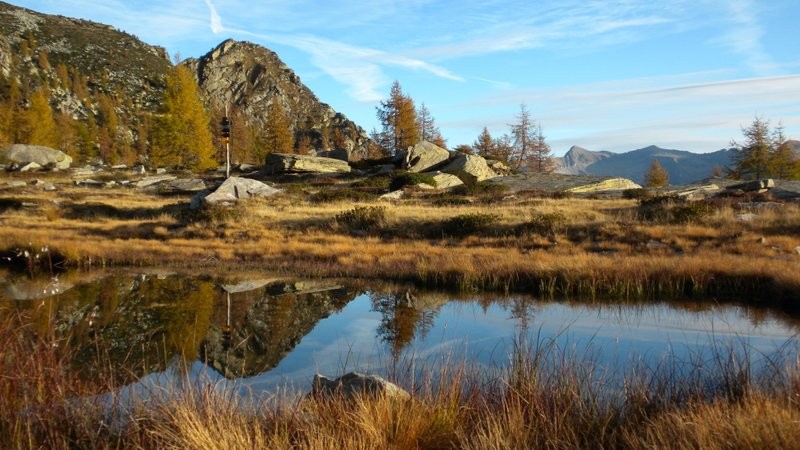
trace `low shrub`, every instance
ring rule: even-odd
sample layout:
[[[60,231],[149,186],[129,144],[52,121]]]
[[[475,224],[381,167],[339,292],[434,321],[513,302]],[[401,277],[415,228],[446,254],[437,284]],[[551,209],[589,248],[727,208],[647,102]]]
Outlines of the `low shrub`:
[[[455,195],[448,193],[432,197],[431,204],[434,206],[463,206],[472,204],[472,201],[462,196]]]
[[[710,215],[712,209],[706,202],[691,202],[683,198],[675,196],[657,196],[640,200],[637,212],[639,219],[647,221],[659,223],[682,224],[699,221]]]
[[[240,203],[229,204],[221,203],[219,204],[207,204],[193,212],[189,219],[193,222],[200,222],[212,225],[218,225],[230,222],[236,222],[241,220],[244,216],[244,209]]]
[[[407,172],[402,172],[392,178],[388,188],[392,191],[399,190],[406,186],[411,186],[421,184],[427,184],[431,186],[436,187],[437,184],[434,178],[430,174]]]
[[[361,189],[351,188],[343,188],[339,189],[324,189],[310,196],[311,201],[318,203],[328,203],[340,201],[348,201],[359,202],[375,200],[378,197],[376,193]]]
[[[471,213],[456,216],[445,220],[441,223],[441,231],[442,235],[453,237],[463,237],[476,234],[485,234],[491,231],[497,224],[500,218],[500,215],[481,213]]]
[[[357,188],[369,188],[385,190],[389,189],[392,181],[391,177],[387,175],[376,175],[356,182],[352,184],[352,187]]]
[[[630,199],[635,199],[637,200],[653,198],[656,194],[652,191],[648,189],[640,188],[636,188],[632,189],[627,189],[622,191],[623,198]]]
[[[358,206],[350,210],[341,213],[335,216],[336,223],[347,228],[351,231],[356,231],[373,232],[377,231],[387,224],[387,215],[386,208],[382,206]]]
[[[530,220],[521,224],[519,229],[523,233],[532,233],[551,237],[556,235],[562,231],[567,223],[567,218],[563,213],[556,211],[558,212],[546,213],[535,213]]]

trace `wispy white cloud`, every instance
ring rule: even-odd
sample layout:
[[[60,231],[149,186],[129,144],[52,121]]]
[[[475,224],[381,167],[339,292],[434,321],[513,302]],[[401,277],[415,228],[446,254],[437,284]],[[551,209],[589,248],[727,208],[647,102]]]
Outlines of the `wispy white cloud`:
[[[210,26],[211,30],[214,34],[218,34],[224,32],[224,27],[223,27],[221,18],[218,13],[214,4],[212,4],[211,0],[204,0],[209,10],[210,16]]]
[[[723,3],[727,11],[726,17],[730,22],[729,31],[719,38],[720,42],[742,56],[747,64],[755,73],[763,75],[772,74],[777,67],[763,47],[762,42],[764,31],[758,17],[759,8],[757,3],[751,0],[728,0]]]

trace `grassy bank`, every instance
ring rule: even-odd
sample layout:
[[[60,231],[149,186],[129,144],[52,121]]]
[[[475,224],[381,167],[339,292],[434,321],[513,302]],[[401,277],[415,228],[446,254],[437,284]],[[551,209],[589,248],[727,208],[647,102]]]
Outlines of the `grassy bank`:
[[[24,270],[48,270],[63,267],[134,266],[216,267],[260,269],[316,277],[356,277],[411,282],[432,287],[524,291],[547,296],[633,298],[708,296],[783,301],[797,300],[800,290],[800,271],[796,271],[800,241],[800,206],[791,203],[757,211],[747,222],[736,215],[754,211],[738,206],[739,199],[700,206],[675,202],[640,203],[632,199],[550,198],[536,193],[521,193],[511,196],[495,192],[460,195],[419,192],[399,202],[388,203],[359,191],[303,184],[278,197],[246,201],[231,208],[217,207],[197,212],[188,210],[188,199],[131,189],[89,189],[70,186],[52,193],[33,188],[1,191],[0,248]],[[349,192],[360,192],[359,202],[351,201]]]
[[[288,395],[257,401],[214,386],[191,386],[142,398],[113,421],[102,405],[83,399],[112,390],[118,385],[109,374],[82,380],[67,369],[68,351],[42,333],[36,337],[10,319],[0,327],[0,440],[5,448],[128,448],[133,449],[332,448],[464,448],[487,449],[528,448],[795,448],[800,440],[800,367],[777,356],[759,363],[760,354],[751,349],[719,349],[711,357],[667,358],[656,367],[630,366],[622,384],[588,355],[578,355],[547,340],[521,342],[510,357],[509,367],[489,371],[446,361],[419,371],[399,367],[389,378],[412,393],[409,401],[378,397],[297,399]],[[783,350],[789,359],[795,347]],[[756,369],[763,362],[768,370]]]

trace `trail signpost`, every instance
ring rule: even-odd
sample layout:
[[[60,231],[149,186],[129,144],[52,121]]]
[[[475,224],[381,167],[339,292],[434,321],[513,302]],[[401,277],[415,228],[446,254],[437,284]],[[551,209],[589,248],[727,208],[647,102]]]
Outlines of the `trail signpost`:
[[[222,119],[220,124],[221,128],[221,141],[225,143],[226,149],[226,178],[230,178],[230,143],[231,127],[231,123],[227,115],[227,105],[225,115]]]

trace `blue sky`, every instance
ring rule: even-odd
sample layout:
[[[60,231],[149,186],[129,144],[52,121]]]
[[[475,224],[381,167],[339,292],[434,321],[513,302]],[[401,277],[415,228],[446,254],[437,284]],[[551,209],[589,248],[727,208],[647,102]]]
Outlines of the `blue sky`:
[[[185,58],[201,56],[227,38],[254,42],[274,50],[321,99],[368,130],[379,126],[374,109],[396,79],[418,105],[425,102],[450,146],[472,143],[485,125],[495,137],[507,132],[523,102],[538,122],[557,156],[576,144],[592,150],[626,151],[651,145],[705,153],[727,147],[732,139],[742,140],[740,129],[758,116],[776,125],[781,122],[790,138],[800,139],[800,4],[797,0],[693,0],[689,1],[627,0],[477,0],[333,0],[327,1],[289,0],[248,1],[238,0],[11,0],[15,4],[41,12],[82,18],[109,24]]]

